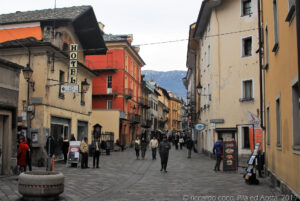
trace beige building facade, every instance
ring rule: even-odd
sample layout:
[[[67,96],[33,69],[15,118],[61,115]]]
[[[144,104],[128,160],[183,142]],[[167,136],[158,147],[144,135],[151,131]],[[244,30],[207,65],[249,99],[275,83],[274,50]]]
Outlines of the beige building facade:
[[[258,47],[258,29],[257,0],[248,1],[236,0],[231,1],[225,0],[218,0],[216,1],[203,1],[197,21],[194,36],[195,39],[199,39],[199,51],[197,51],[197,63],[196,86],[202,91],[198,94],[200,105],[200,123],[206,124],[206,128],[202,131],[197,131],[198,137],[197,141],[201,143],[202,151],[211,153],[215,142],[220,138],[227,140],[235,140],[238,144],[239,155],[250,154],[249,135],[248,112],[256,114],[259,112],[259,69],[258,56],[255,52]]]

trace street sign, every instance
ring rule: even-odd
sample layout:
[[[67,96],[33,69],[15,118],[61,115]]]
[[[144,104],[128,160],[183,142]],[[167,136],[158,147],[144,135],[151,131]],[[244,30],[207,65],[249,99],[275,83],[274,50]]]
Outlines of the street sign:
[[[216,129],[216,124],[214,123],[210,123],[210,128],[212,129]]]
[[[61,88],[61,92],[64,93],[78,93],[78,85],[62,85]]]
[[[200,131],[205,129],[205,124],[196,124],[195,127],[195,129]]]

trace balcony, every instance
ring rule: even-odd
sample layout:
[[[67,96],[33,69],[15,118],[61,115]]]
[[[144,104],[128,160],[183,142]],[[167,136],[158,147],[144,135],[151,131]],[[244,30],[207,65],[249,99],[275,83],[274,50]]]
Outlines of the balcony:
[[[164,107],[163,111],[167,113],[169,113],[170,109],[168,107]]]
[[[141,116],[137,114],[131,113],[128,114],[128,118],[130,122],[130,123],[137,124],[141,122]]]
[[[152,124],[152,120],[144,120],[143,119],[142,124],[141,126],[145,128],[151,128]]]
[[[151,108],[150,101],[148,99],[144,99],[144,108],[149,109]]]
[[[144,106],[145,99],[143,97],[139,97],[138,100],[138,104],[142,106]]]
[[[133,90],[129,88],[125,88],[124,91],[124,95],[126,99],[131,99],[132,98]]]
[[[114,87],[112,88],[106,88],[104,92],[104,90],[102,90],[99,92],[94,92],[93,95],[95,97],[101,97],[116,96],[118,93],[118,87]]]

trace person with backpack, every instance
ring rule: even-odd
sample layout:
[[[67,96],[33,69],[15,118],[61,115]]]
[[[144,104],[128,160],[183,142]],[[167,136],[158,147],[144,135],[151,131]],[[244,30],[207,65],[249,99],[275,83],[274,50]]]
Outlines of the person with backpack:
[[[216,142],[215,143],[213,149],[213,154],[216,155],[216,163],[214,169],[214,171],[220,171],[220,164],[222,159],[223,153],[223,139],[221,138]]]

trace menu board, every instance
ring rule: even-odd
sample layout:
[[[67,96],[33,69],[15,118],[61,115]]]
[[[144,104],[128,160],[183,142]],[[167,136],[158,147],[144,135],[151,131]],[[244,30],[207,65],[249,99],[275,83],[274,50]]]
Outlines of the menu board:
[[[234,141],[223,141],[223,159],[223,171],[237,171],[237,151],[236,142]]]

